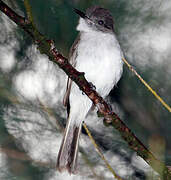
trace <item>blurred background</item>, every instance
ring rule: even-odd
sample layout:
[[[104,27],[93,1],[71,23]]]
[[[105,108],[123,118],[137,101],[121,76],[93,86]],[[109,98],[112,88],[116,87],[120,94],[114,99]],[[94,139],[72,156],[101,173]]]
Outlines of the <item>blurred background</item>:
[[[0,179],[8,180],[35,180],[44,179],[48,180],[93,179],[113,179],[112,175],[98,155],[86,134],[83,132],[80,139],[79,170],[77,175],[71,176],[66,173],[60,173],[55,170],[55,166],[58,152],[62,137],[62,133],[66,118],[66,109],[62,106],[62,101],[67,78],[63,71],[58,68],[58,66],[49,61],[45,55],[41,55],[32,41],[30,37],[12,22],[4,14],[0,12],[0,118]],[[170,79],[171,71],[171,62],[170,58],[171,54],[171,24],[170,20],[171,14],[171,2],[168,0],[163,1],[159,0],[132,0],[126,1],[122,0],[118,1],[114,0],[69,0],[71,1],[63,0],[29,0],[31,7],[35,23],[39,31],[48,38],[54,40],[57,48],[64,56],[68,57],[69,50],[78,33],[75,29],[78,22],[78,16],[74,13],[73,8],[77,8],[84,11],[89,7],[93,5],[99,5],[110,10],[114,18],[115,26],[115,31],[123,51],[126,58],[132,65],[142,76],[160,95],[167,103],[171,105],[171,83]],[[117,86],[111,92],[107,100],[111,104],[113,109],[136,135],[153,153],[157,158],[171,167],[171,121],[170,114],[141,83],[137,78],[125,65],[123,76]],[[125,179],[137,180],[156,179],[157,175],[148,165],[144,160],[137,156],[135,152],[131,151],[125,142],[123,141],[118,132],[110,127],[104,127],[102,119],[97,118],[96,112],[93,112],[87,117],[86,122],[96,141],[106,158],[118,175]],[[26,16],[26,13],[23,0],[4,0],[13,10],[22,16]]]

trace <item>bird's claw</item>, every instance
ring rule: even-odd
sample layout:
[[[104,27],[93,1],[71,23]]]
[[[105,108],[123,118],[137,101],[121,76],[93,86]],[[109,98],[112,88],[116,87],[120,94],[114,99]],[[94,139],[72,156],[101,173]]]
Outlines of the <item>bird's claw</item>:
[[[89,82],[90,86],[92,90],[96,90],[96,86],[91,82]]]

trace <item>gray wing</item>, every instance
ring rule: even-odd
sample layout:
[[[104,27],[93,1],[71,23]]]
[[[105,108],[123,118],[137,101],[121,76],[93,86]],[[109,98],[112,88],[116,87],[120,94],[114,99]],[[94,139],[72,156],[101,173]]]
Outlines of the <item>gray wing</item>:
[[[80,39],[80,34],[78,34],[78,35],[72,46],[70,50],[69,57],[69,63],[74,67],[76,66],[76,62],[77,52],[78,42]],[[64,95],[63,101],[63,105],[66,106],[68,106],[69,102],[69,97],[72,84],[72,80],[69,78],[68,77],[66,91]]]

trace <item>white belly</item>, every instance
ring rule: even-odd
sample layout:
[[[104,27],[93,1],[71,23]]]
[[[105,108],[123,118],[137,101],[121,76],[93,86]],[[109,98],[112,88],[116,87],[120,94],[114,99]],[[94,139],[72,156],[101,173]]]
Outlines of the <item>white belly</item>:
[[[81,42],[78,48],[78,54],[77,59],[76,68],[78,71],[85,72],[85,76],[87,80],[95,85],[96,87],[97,92],[103,97],[107,96],[113,87],[115,85],[116,85],[120,78],[122,73],[122,65],[123,67],[122,58],[122,53],[118,42],[113,34],[109,34],[97,33],[97,32],[91,36],[89,34],[85,33],[81,36]]]

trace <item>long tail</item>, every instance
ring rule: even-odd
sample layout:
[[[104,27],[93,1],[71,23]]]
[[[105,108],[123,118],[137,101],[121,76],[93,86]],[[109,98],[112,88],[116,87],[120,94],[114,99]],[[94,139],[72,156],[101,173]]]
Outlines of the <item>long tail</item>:
[[[60,149],[58,154],[57,163],[57,169],[60,171],[64,170],[68,170],[69,173],[71,173],[75,174],[77,169],[77,163],[78,149],[78,145],[79,137],[82,125],[82,123],[79,124],[81,125],[71,123],[72,120],[70,119],[68,119],[66,128],[65,129],[64,135]]]

